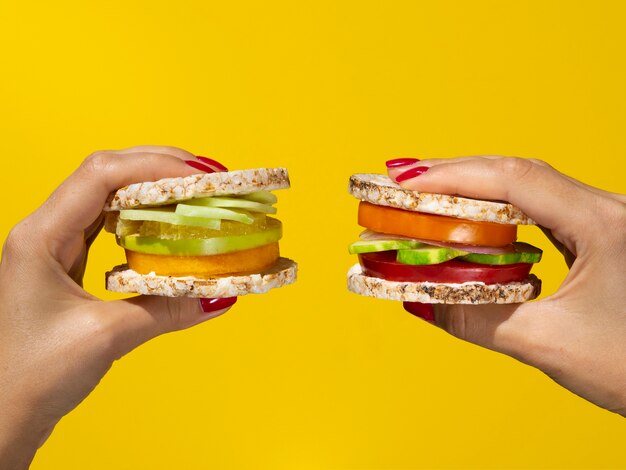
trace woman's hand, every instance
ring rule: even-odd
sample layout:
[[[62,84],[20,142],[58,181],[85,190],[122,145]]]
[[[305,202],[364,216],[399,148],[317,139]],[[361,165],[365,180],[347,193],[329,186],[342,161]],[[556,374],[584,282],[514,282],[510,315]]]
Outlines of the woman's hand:
[[[102,209],[109,193],[130,183],[198,173],[198,163],[186,164],[184,160],[194,160],[193,155],[179,148],[152,146],[94,153],[60,186],[40,208],[12,229],[5,242],[0,267],[0,441],[0,468],[27,468],[36,450],[46,439],[57,422],[87,396],[115,361],[139,345],[160,334],[189,327],[223,314],[233,302],[220,300],[200,302],[196,299],[141,296],[126,300],[103,302],[83,290],[81,286],[89,247],[102,227]]]
[[[512,202],[534,219],[564,256],[571,271],[556,293],[540,301],[522,304],[474,306],[470,305],[434,305],[436,324],[459,338],[512,356],[543,371],[560,384],[593,403],[626,416],[626,196],[593,188],[560,173],[542,161],[491,156],[452,159],[396,162],[406,164],[389,168],[390,177],[399,181],[402,187],[413,190]]]

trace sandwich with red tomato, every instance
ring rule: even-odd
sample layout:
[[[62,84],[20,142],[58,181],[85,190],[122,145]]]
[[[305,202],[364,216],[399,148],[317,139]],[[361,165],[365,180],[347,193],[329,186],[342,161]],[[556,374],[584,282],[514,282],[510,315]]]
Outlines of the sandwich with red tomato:
[[[535,223],[520,210],[509,203],[479,200],[440,194],[422,193],[402,188],[386,176],[374,174],[355,174],[350,177],[349,192],[359,200],[358,222],[365,230],[357,241],[348,246],[350,253],[358,256],[359,262],[350,269],[348,275],[348,289],[356,294],[404,302],[405,309],[411,311],[419,309],[420,304],[464,304],[519,303],[536,298],[540,294],[541,281],[530,272],[533,264],[540,261],[542,254],[540,249],[526,243],[517,242],[517,225]]]
[[[120,189],[111,195],[105,207],[105,229],[115,234],[117,242],[125,250],[127,263],[116,267],[106,275],[107,289],[112,291],[176,297],[181,296],[204,298],[230,298],[252,293],[260,293],[295,282],[297,266],[294,261],[280,256],[279,241],[282,236],[282,223],[275,218],[277,197],[272,191],[289,188],[290,184],[287,170],[283,168],[259,168],[255,169],[215,172],[134,184]]]

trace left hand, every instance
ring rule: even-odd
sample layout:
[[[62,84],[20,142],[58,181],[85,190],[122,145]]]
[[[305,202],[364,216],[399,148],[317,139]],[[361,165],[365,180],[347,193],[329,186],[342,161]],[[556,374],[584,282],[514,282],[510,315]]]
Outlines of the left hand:
[[[46,439],[58,421],[81,402],[96,386],[115,360],[157,335],[189,327],[223,314],[235,302],[229,298],[200,303],[197,299],[140,296],[125,300],[103,302],[82,289],[82,280],[89,248],[102,226],[102,210],[107,197],[112,191],[134,182],[152,181],[168,177],[186,176],[199,172],[184,161],[194,159],[194,155],[179,148],[150,146],[94,153],[60,186],[40,208],[12,229],[5,242],[0,269],[0,428],[0,468],[27,468],[37,449]]]

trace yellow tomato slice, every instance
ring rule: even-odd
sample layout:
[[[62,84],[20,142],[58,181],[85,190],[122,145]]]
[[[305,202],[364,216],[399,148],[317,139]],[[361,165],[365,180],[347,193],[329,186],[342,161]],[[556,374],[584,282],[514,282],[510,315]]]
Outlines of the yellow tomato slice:
[[[257,273],[272,266],[277,260],[279,256],[279,246],[277,242],[251,249],[228,253],[204,256],[182,256],[160,255],[142,253],[126,250],[127,261],[130,268],[141,274],[147,274],[154,271],[157,275],[170,276],[218,277],[232,275]]]
[[[373,231],[428,240],[484,246],[491,246],[495,247],[508,245],[516,240],[518,226],[514,225],[482,222],[410,211],[367,203],[362,201],[359,206],[358,219],[358,224]]]

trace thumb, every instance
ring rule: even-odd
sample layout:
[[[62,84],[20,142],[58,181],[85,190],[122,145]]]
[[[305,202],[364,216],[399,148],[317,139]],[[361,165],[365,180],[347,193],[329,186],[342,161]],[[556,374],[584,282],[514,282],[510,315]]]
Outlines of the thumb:
[[[228,311],[237,302],[237,297],[209,299],[204,299],[177,297],[145,296],[139,296],[129,299],[100,303],[101,308],[106,311],[102,313],[107,319],[112,339],[115,356],[119,358],[149,340],[162,334],[188,328],[221,315]]]
[[[407,308],[409,312],[423,319],[434,318],[432,323],[458,338],[483,347],[506,354],[526,362],[527,354],[532,348],[531,344],[536,340],[533,330],[536,325],[531,320],[537,310],[538,302],[530,303],[501,305],[497,304],[477,305],[456,304],[452,305],[442,304],[422,304],[421,309]]]

